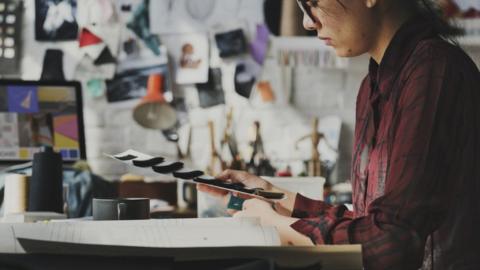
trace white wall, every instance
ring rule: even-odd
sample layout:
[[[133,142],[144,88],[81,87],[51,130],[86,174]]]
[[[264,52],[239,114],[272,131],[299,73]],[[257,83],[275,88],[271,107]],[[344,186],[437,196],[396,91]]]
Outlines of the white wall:
[[[234,63],[221,63],[224,76],[223,80],[227,102],[236,106],[235,114],[238,125],[238,135],[241,144],[245,145],[249,126],[254,119],[266,120],[262,130],[265,134],[274,133],[270,135],[264,135],[270,149],[282,149],[284,156],[292,144],[293,135],[308,131],[308,118],[315,116],[322,116],[334,114],[340,115],[344,123],[341,137],[340,158],[337,175],[339,181],[349,179],[350,161],[354,123],[354,109],[357,90],[367,71],[368,57],[357,57],[350,62],[350,67],[345,70],[328,70],[324,69],[310,70],[297,70],[295,76],[298,82],[313,82],[330,86],[326,87],[305,86],[297,90],[297,96],[308,96],[308,99],[297,99],[297,107],[300,114],[280,108],[256,110],[252,110],[246,101],[236,95],[233,90],[233,81]],[[152,154],[175,156],[175,146],[167,142],[158,131],[145,130],[137,125],[131,117],[131,110],[138,101],[127,102],[120,105],[109,105],[104,98],[94,99],[84,93],[87,151],[88,160],[95,172],[108,178],[115,178],[131,169],[125,167],[121,164],[103,157],[102,153],[115,153],[132,148]],[[24,21],[24,45],[22,67],[22,78],[27,79],[39,79],[45,48],[61,48],[65,51],[64,64],[66,77],[71,79],[78,55],[76,42],[48,43],[39,43],[34,40],[34,0],[25,0],[26,15]],[[208,110],[191,108],[190,119],[194,127],[193,132],[192,151],[195,166],[204,170],[209,160],[210,149],[208,136],[207,121],[212,118],[217,124],[217,140],[225,124],[225,106],[218,106]],[[195,103],[195,90],[187,87],[178,91],[184,94],[190,103]],[[324,101],[327,95],[331,97],[332,91],[336,92],[336,107],[329,107]],[[480,48],[470,48],[468,52],[480,65]],[[282,133],[276,132],[281,125]]]

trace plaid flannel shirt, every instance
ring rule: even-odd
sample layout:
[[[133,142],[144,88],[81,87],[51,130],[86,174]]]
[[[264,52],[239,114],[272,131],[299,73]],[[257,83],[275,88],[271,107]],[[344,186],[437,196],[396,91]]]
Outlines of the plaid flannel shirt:
[[[292,216],[300,218],[291,228],[309,237],[315,244],[362,244],[365,269],[480,269],[480,200],[475,197],[480,195],[480,76],[477,67],[462,50],[440,38],[436,33],[432,24],[418,17],[409,21],[399,29],[389,46],[380,65],[371,60],[368,74],[361,85],[357,100],[355,137],[353,153],[352,178],[354,211],[350,212],[343,206],[333,206],[298,195]]]

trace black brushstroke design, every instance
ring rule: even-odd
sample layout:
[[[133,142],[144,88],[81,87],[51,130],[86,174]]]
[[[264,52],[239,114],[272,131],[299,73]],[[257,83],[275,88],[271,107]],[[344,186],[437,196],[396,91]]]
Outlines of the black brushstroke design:
[[[133,160],[132,162],[134,166],[145,168],[155,166],[160,164],[165,161],[163,157],[153,157],[155,158],[140,160]]]
[[[151,168],[156,172],[161,174],[165,174],[172,173],[179,170],[183,168],[183,166],[184,166],[182,162],[169,162],[171,163],[167,163],[154,166]]]
[[[173,171],[173,176],[177,178],[188,180],[190,180],[203,175],[204,174],[202,171],[196,170],[182,170],[174,172]]]
[[[138,158],[136,157],[138,156],[131,155],[128,155],[124,156],[114,156],[116,159],[124,161],[128,161],[134,159]]]

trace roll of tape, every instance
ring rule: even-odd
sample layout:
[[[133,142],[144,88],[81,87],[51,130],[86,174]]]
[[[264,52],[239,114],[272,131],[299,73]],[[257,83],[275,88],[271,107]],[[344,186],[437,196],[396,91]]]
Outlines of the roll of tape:
[[[29,180],[29,176],[18,174],[8,174],[5,179],[5,185],[4,208],[4,216],[11,214],[18,213],[22,213],[27,211],[28,203],[28,192],[29,188],[28,186]]]

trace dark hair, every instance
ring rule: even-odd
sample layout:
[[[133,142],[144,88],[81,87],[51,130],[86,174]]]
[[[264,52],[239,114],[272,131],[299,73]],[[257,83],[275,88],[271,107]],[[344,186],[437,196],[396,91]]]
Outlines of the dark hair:
[[[448,21],[443,14],[442,10],[439,5],[431,0],[409,0],[414,1],[418,10],[421,14],[425,15],[425,18],[429,19],[432,23],[437,33],[444,38],[452,40],[456,37],[461,35],[465,32],[459,27],[454,25]]]
[[[455,38],[465,33],[464,32],[463,29],[449,22],[445,17],[442,10],[438,4],[435,0],[398,0],[412,9],[413,7],[416,11],[418,13],[431,22],[436,32],[442,37],[453,42],[453,43],[457,43]],[[344,3],[340,0],[335,1],[345,9],[347,9]],[[318,0],[311,0],[311,4],[315,7],[318,2]]]

